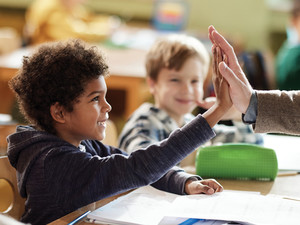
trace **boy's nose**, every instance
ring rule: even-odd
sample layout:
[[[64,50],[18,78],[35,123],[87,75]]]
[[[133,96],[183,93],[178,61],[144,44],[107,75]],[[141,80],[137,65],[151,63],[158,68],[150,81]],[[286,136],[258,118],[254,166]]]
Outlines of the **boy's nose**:
[[[110,112],[112,110],[112,106],[107,102],[106,101],[107,105],[107,112]]]
[[[112,107],[105,99],[104,104],[102,107],[102,111],[105,112],[110,112],[112,109]]]

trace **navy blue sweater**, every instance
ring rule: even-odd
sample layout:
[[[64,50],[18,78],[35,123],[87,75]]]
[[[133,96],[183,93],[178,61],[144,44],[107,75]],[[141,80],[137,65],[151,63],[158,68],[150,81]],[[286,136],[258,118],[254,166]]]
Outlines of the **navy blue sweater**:
[[[86,152],[57,137],[46,132],[36,130],[29,126],[19,126],[17,132],[8,137],[8,156],[12,165],[17,169],[18,185],[21,196],[27,198],[25,212],[21,220],[26,223],[37,224],[46,224],[92,202],[135,188],[150,184],[159,189],[178,194],[184,194],[184,185],[187,179],[192,176],[174,166],[195,149],[213,137],[214,133],[204,118],[199,115],[193,121],[182,128],[173,132],[169,138],[159,143],[150,146],[145,150],[138,150],[129,155],[119,149],[105,145],[98,141],[85,140],[80,143],[85,146]]]

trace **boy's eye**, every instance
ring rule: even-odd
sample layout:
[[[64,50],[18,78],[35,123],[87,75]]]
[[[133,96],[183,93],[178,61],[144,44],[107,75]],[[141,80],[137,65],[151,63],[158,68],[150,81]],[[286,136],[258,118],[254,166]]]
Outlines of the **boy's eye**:
[[[198,83],[200,81],[198,80],[192,80],[192,83]]]
[[[173,82],[178,82],[179,80],[175,78],[174,78],[169,81]]]
[[[97,96],[93,98],[92,101],[99,101],[99,96]]]

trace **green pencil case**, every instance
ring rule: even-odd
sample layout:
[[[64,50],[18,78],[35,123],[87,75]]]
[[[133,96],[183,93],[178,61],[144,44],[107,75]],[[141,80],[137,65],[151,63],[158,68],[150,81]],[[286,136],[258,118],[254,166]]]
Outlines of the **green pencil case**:
[[[278,169],[278,165],[276,153],[273,149],[263,147],[259,145],[239,143],[227,143],[221,145],[202,147],[198,149],[196,160],[196,174],[204,178],[213,178],[236,179],[245,179],[268,180],[274,180],[277,175]]]

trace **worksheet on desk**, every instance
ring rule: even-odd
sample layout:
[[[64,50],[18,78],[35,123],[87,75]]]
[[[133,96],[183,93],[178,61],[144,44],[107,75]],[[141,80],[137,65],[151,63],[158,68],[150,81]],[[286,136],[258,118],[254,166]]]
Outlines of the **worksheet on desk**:
[[[90,219],[109,224],[134,224],[138,224],[157,225],[163,217],[165,212],[169,209],[172,203],[178,195],[173,194],[161,191],[154,188],[150,186],[146,186],[138,189],[126,195],[121,197],[102,207],[90,213],[87,217]]]
[[[117,199],[103,207],[99,208],[88,215],[88,219],[93,219],[100,222],[104,222],[110,224],[136,224],[157,225],[166,218],[170,219],[185,218],[205,219],[210,220],[237,221],[244,223],[249,223],[265,225],[299,224],[300,218],[300,201],[287,200],[277,197],[265,196],[255,193],[239,191],[225,191],[211,195],[177,195],[157,190],[150,186],[139,188],[139,189]]]
[[[298,201],[288,200],[276,197],[230,191],[225,191],[210,196],[208,195],[196,195],[180,196],[175,199],[173,203],[171,212],[168,216],[178,217],[178,216],[190,218],[198,218],[220,220],[245,222],[249,223],[265,225],[299,224],[300,218],[300,202]]]

